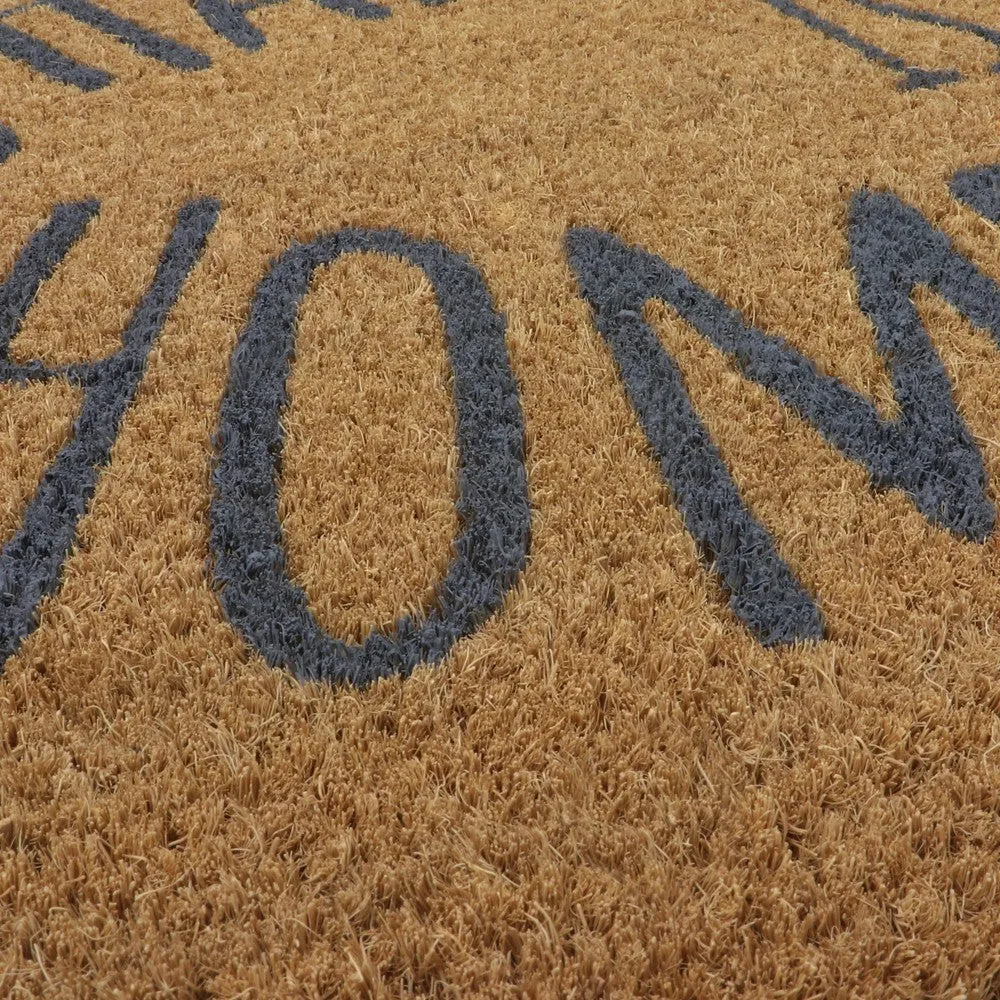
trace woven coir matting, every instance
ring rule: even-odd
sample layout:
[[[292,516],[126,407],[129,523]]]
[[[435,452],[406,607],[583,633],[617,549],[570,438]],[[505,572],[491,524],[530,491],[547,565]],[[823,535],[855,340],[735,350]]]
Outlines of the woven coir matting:
[[[345,998],[349,997],[1000,998],[1000,11],[993,0],[250,0],[6,0],[0,29],[0,997]]]

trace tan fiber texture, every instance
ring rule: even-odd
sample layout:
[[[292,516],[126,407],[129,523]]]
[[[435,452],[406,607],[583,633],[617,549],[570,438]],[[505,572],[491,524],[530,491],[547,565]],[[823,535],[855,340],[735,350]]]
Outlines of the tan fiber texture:
[[[984,274],[1000,282],[1000,227],[948,193],[956,171],[1000,162],[1000,49],[981,36],[879,13],[847,0],[802,0],[807,9],[917,68],[960,71],[959,81],[906,92],[899,74],[761,0],[393,0],[381,21],[299,0],[247,10],[267,43],[251,52],[220,36],[189,0],[101,0],[99,6],[210,56],[208,69],[181,72],[45,4],[0,13],[0,20],[115,78],[87,93],[0,53],[0,122],[17,133],[21,149],[0,165],[0,282],[57,205],[95,198],[101,211],[39,291],[10,349],[11,361],[66,365],[109,356],[151,280],[179,209],[189,198],[217,198],[220,217],[159,334],[53,594],[0,677],[0,998],[567,997],[1000,999],[1000,540],[967,541],[928,521],[900,489],[872,489],[866,473],[660,301],[644,310],[741,494],[826,619],[823,641],[765,648],[728,608],[728,595],[686,528],[564,251],[568,229],[593,226],[656,255],[893,416],[899,409],[848,259],[848,208],[858,189],[890,193],[914,208]],[[531,537],[526,566],[500,609],[437,664],[362,689],[303,682],[267,664],[227,619],[213,580],[209,521],[216,430],[232,353],[268,264],[288,247],[347,227],[396,230],[467,256],[502,314],[523,416]],[[459,528],[454,378],[431,282],[413,263],[366,252],[317,269],[298,318],[278,498],[290,573],[328,634],[351,642],[432,607]],[[0,541],[8,542],[79,412],[80,390],[59,380],[0,387]],[[994,341],[923,286],[912,297],[953,384],[955,405],[983,456],[989,501],[1000,502],[1000,354]],[[1000,29],[1000,8],[989,0],[898,0],[898,5]]]

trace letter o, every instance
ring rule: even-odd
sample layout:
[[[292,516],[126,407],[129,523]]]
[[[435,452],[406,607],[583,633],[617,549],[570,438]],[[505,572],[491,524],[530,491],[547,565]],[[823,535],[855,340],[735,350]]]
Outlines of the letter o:
[[[479,271],[465,258],[435,241],[416,241],[395,230],[344,229],[303,244],[295,243],[276,259],[256,289],[250,315],[233,352],[216,434],[210,524],[213,577],[225,615],[238,631],[272,666],[286,666],[300,679],[367,684],[380,677],[410,673],[418,664],[439,662],[457,640],[474,632],[500,605],[525,565],[530,535],[530,512],[524,456],[524,428],[517,387],[505,345],[506,320],[496,311]],[[373,252],[400,258],[421,268],[431,282],[443,320],[453,380],[459,462],[457,510],[461,527],[448,570],[436,589],[436,605],[421,618],[401,617],[390,631],[373,630],[360,645],[346,643],[324,632],[311,613],[304,591],[290,580],[277,504],[283,437],[280,418],[289,401],[287,392],[298,312],[314,271],[348,253]]]

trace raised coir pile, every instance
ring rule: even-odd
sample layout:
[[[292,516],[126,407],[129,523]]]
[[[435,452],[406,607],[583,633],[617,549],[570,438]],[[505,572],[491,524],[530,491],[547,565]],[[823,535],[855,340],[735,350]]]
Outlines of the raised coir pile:
[[[353,997],[1000,998],[1000,15],[995,0],[98,0],[7,1],[0,29],[0,997],[348,998]]]

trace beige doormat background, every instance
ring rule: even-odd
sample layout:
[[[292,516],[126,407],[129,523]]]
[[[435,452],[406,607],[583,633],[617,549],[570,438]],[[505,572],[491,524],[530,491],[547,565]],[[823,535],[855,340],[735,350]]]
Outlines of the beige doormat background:
[[[994,524],[1000,474],[1000,130],[1000,15],[992,0],[572,0],[229,3],[224,0],[48,0],[0,10],[0,645],[0,996],[27,997],[1000,997],[1000,551]]]

